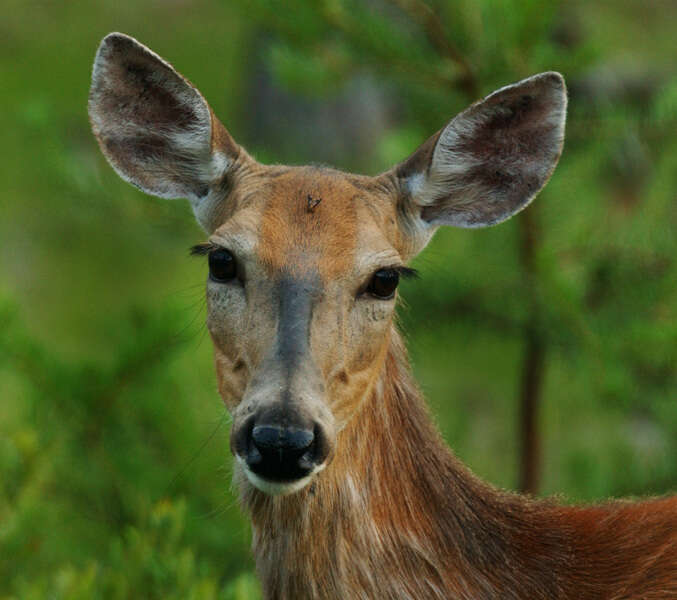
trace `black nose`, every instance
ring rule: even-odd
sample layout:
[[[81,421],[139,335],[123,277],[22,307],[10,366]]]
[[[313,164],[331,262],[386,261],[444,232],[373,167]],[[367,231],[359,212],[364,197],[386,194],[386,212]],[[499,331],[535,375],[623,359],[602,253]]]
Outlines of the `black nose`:
[[[262,424],[254,426],[251,430],[247,446],[246,461],[249,468],[258,475],[268,480],[275,481],[293,481],[308,475],[315,465],[317,445],[316,435],[312,430],[290,426],[285,427],[273,424]]]

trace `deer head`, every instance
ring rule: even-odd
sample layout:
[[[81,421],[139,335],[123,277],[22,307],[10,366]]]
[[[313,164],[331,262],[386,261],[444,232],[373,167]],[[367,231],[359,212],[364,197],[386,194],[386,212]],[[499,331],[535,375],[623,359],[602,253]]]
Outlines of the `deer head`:
[[[562,149],[567,98],[564,81],[557,72],[542,73],[499,90],[460,113],[402,163],[376,177],[353,175],[327,168],[267,166],[257,162],[233,140],[197,89],[158,56],[131,37],[113,32],[102,41],[95,59],[89,102],[91,125],[105,156],[121,177],[148,193],[167,198],[187,197],[209,240],[193,250],[209,257],[207,325],[214,345],[219,390],[233,418],[231,449],[252,485],[269,494],[282,494],[301,489],[332,460],[339,432],[378,383],[393,326],[398,280],[412,273],[406,263],[424,247],[439,226],[482,227],[500,223],[527,206],[551,175]]]

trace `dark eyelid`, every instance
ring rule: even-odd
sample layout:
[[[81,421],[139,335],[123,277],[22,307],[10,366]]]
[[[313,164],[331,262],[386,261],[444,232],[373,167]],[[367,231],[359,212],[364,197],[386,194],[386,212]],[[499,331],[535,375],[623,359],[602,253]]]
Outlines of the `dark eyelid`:
[[[403,279],[416,279],[420,277],[419,272],[415,269],[407,267],[403,265],[396,265],[392,266],[385,266],[378,269],[374,271],[374,274],[380,271],[389,271],[387,270],[396,271]]]
[[[404,266],[393,267],[393,270],[397,271],[400,276],[406,279],[418,279],[420,276],[419,272],[415,269]]]
[[[203,243],[197,244],[190,248],[190,256],[203,256],[209,254],[210,252],[221,248],[222,247],[211,242],[207,242]],[[406,279],[416,279],[420,277],[419,272],[415,269],[400,265],[399,266],[385,267],[377,270],[385,270],[390,269],[398,272],[400,276]]]

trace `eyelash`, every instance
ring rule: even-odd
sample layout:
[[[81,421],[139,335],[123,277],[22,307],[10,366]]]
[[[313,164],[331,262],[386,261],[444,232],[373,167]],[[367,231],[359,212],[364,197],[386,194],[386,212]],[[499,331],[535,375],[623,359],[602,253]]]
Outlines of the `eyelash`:
[[[209,242],[208,242],[206,243],[202,243],[192,246],[189,250],[189,254],[192,256],[203,256],[207,255],[212,251],[220,248],[221,247]]]

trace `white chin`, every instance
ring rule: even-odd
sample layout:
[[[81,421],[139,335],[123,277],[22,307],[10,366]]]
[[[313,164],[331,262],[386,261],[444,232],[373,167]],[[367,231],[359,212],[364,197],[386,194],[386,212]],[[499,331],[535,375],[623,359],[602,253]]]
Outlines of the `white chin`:
[[[291,494],[299,491],[309,484],[315,475],[324,468],[324,465],[317,467],[307,476],[291,482],[273,482],[262,478],[250,470],[243,459],[237,455],[237,461],[242,467],[247,478],[252,485],[261,491],[272,496],[279,496]]]

